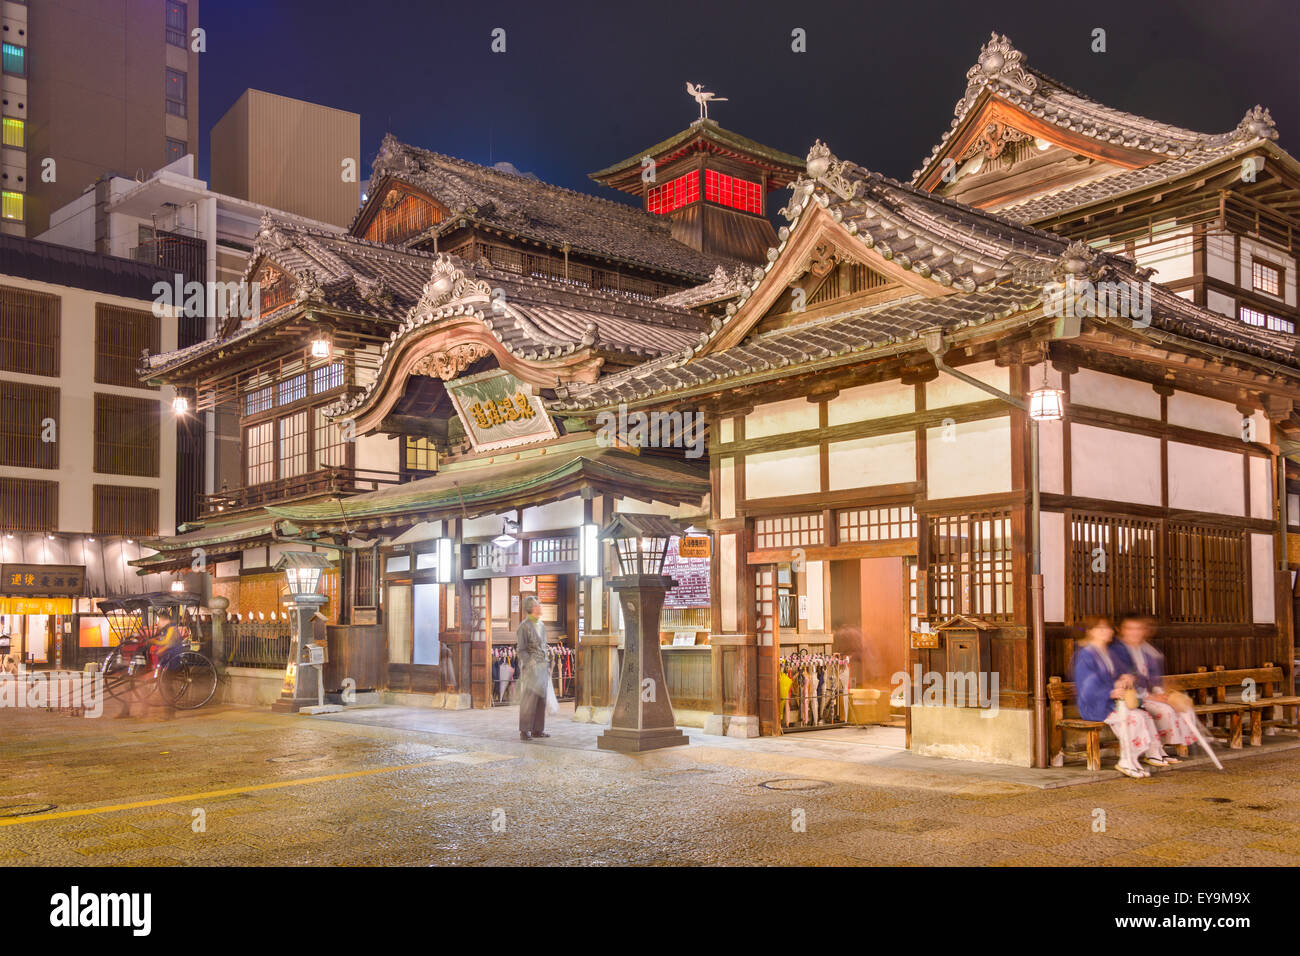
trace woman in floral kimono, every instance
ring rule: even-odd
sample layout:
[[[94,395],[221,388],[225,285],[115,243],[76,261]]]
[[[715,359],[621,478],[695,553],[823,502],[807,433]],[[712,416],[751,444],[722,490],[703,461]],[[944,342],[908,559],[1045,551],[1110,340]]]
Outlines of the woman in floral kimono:
[[[1147,777],[1151,773],[1139,765],[1139,755],[1145,755],[1147,762],[1158,767],[1167,764],[1157,731],[1149,714],[1135,705],[1130,707],[1126,699],[1134,689],[1132,679],[1123,673],[1112,658],[1109,648],[1114,632],[1109,622],[1103,618],[1089,619],[1085,640],[1077,649],[1072,664],[1080,717],[1086,720],[1104,721],[1114,733],[1120,744],[1120,759],[1116,767],[1119,772],[1134,778]]]
[[[1128,615],[1122,620],[1119,633],[1119,642],[1113,646],[1112,655],[1117,667],[1131,678],[1141,701],[1141,707],[1151,715],[1162,745],[1189,746],[1197,744],[1197,738],[1187,723],[1169,704],[1163,685],[1164,656],[1148,640],[1155,630],[1150,618],[1139,615]],[[1165,754],[1166,762],[1177,763],[1177,758]]]

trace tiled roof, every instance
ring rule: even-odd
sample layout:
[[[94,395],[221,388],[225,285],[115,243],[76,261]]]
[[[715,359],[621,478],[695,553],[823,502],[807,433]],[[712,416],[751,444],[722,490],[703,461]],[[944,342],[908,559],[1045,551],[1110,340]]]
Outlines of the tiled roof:
[[[1183,156],[1158,162],[1138,169],[1126,170],[1046,194],[1035,196],[1012,205],[999,208],[998,213],[1017,222],[1028,223],[1039,222],[1068,211],[1111,199],[1141,188],[1174,179],[1223,160],[1247,153],[1266,140],[1252,139],[1190,152]]]
[[[792,179],[803,166],[803,161],[798,157],[773,148],[722,127],[711,119],[703,118],[693,123],[685,129],[662,141],[603,169],[589,174],[591,179],[599,182],[630,168],[640,168],[644,156],[658,157],[700,139],[722,148],[759,158],[779,167],[786,167],[788,176]]]
[[[1259,106],[1248,112],[1235,129],[1219,134],[1200,133],[1106,106],[1025,65],[1025,55],[1015,48],[1006,36],[994,33],[981,50],[977,63],[968,70],[966,91],[956,105],[950,129],[913,174],[913,182],[919,181],[938,159],[951,138],[986,92],[1041,120],[1105,143],[1173,158],[1206,151],[1219,151],[1251,141],[1278,138],[1269,112]]]
[[[700,388],[766,372],[788,374],[800,367],[858,360],[874,352],[921,349],[920,331],[934,326],[952,330],[1034,312],[1044,301],[1044,284],[1072,273],[1095,280],[1144,283],[1150,274],[1130,261],[888,179],[849,162],[837,161],[819,141],[808,156],[808,178],[797,181],[778,249],[770,251],[768,267],[754,269],[751,283],[693,347],[591,383],[558,390],[553,409],[592,409]],[[756,335],[724,351],[707,352],[707,344],[731,322],[777,262],[794,229],[812,202],[820,205],[852,236],[896,264],[959,292],[951,295],[895,301]],[[1286,336],[1246,328],[1229,317],[1204,309],[1152,283],[1152,328],[1298,369],[1300,361]]]
[[[539,240],[559,249],[567,243],[573,252],[616,260],[696,280],[705,280],[717,266],[736,264],[698,251],[672,238],[668,220],[632,206],[580,193],[523,176],[403,144],[390,134],[384,140],[372,169],[370,196],[378,197],[381,185],[390,178],[409,184],[434,197],[454,214],[433,230],[451,229],[461,218],[520,236]],[[423,234],[410,241],[421,241]]]
[[[722,301],[738,296],[746,286],[751,267],[739,267],[729,270],[719,266],[708,281],[661,297],[656,301],[663,305],[687,308],[697,308],[703,305]]]
[[[583,348],[639,360],[681,349],[704,330],[707,321],[687,309],[499,271],[483,260],[471,265],[453,256],[420,251],[294,226],[267,218],[258,236],[245,278],[249,282],[262,255],[287,271],[298,292],[292,304],[217,338],[184,349],[149,357],[148,368],[155,376],[204,354],[254,337],[293,311],[292,305],[311,302],[321,307],[380,320],[383,329],[392,329],[389,343],[449,316],[470,314],[479,318],[508,351],[530,360],[559,356]],[[436,305],[429,284],[441,275],[452,289],[458,281],[476,285],[479,298],[468,304],[457,301],[465,296],[440,296]],[[502,307],[492,308],[493,290],[499,289]]]

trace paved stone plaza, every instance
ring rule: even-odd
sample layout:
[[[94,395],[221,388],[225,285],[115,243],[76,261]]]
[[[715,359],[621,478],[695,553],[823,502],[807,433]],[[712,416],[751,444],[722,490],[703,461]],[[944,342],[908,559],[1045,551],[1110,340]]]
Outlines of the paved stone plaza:
[[[1139,781],[1073,768],[1044,772],[915,757],[901,750],[898,731],[859,728],[747,741],[692,735],[692,746],[629,757],[596,750],[598,727],[553,717],[550,740],[522,744],[514,731],[515,709],[461,712],[375,706],[323,717],[273,715],[265,711],[224,707],[175,716],[144,714],[91,720],[40,711],[7,711],[0,787],[0,863],[7,865],[517,864],[760,865],[1295,865],[1300,862],[1300,754],[1294,738],[1271,738],[1262,749],[1227,752],[1223,772],[1201,758]]]

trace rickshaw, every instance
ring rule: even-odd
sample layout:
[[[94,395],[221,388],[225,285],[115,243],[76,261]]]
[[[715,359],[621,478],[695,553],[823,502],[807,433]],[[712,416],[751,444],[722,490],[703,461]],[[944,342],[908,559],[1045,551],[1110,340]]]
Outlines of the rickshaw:
[[[103,599],[97,604],[118,643],[105,658],[102,669],[104,688],[114,698],[126,701],[142,700],[157,691],[169,705],[180,709],[195,709],[209,701],[215,692],[217,683],[216,670],[210,659],[200,652],[199,596],[184,592],[155,592],[121,599]]]

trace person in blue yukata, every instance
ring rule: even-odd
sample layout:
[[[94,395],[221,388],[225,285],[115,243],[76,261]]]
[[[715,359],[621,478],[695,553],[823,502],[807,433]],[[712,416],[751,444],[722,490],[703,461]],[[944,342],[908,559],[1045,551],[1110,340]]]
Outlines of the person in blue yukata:
[[[1164,655],[1148,641],[1155,631],[1153,619],[1144,614],[1129,614],[1122,619],[1119,631],[1119,641],[1111,646],[1112,656],[1119,670],[1131,678],[1139,697],[1141,707],[1150,714],[1162,746],[1189,746],[1197,743],[1197,738],[1186,722],[1170,704],[1163,685],[1164,673]],[[1177,763],[1177,758],[1164,754],[1166,762]]]
[[[1139,755],[1144,755],[1147,762],[1155,766],[1165,766],[1167,762],[1155,727],[1149,714],[1138,706],[1133,680],[1119,668],[1111,653],[1110,645],[1115,632],[1106,618],[1090,618],[1086,623],[1087,628],[1084,640],[1076,650],[1072,663],[1079,714],[1085,720],[1104,721],[1114,733],[1120,745],[1120,758],[1115,769],[1128,776],[1137,778],[1150,776],[1150,772],[1139,764]]]

